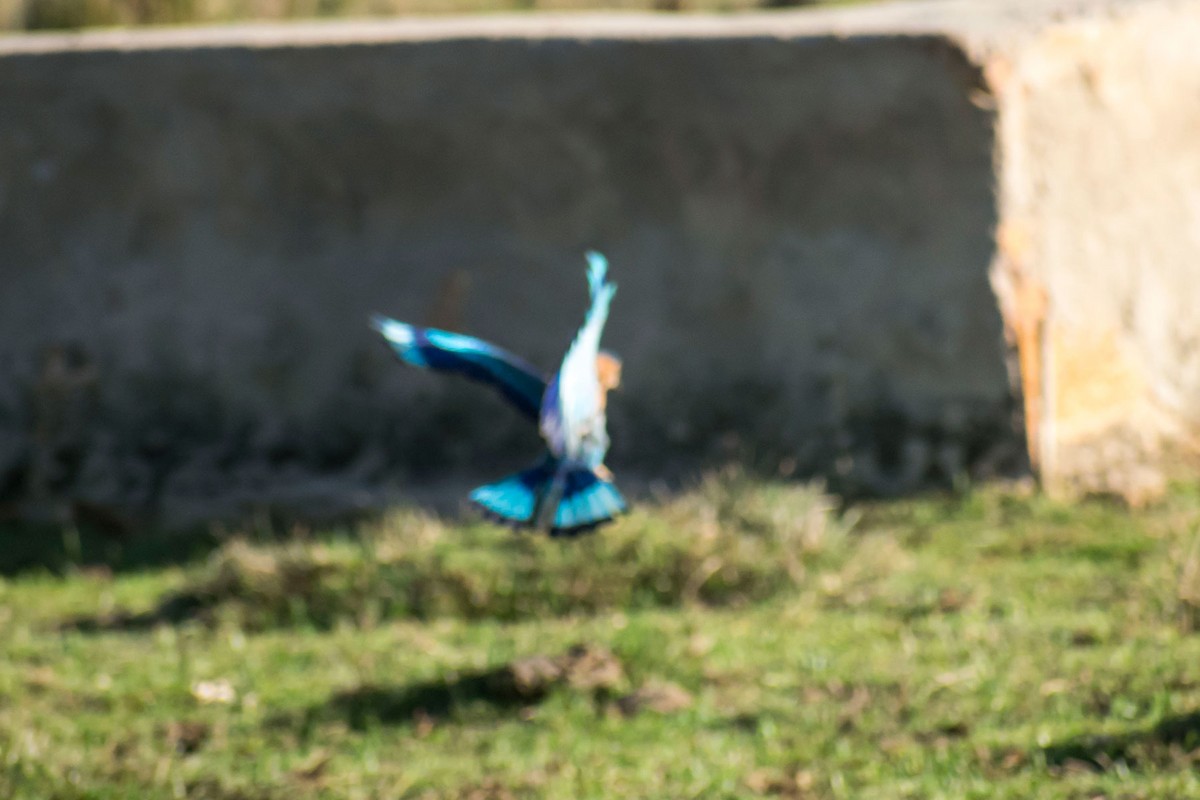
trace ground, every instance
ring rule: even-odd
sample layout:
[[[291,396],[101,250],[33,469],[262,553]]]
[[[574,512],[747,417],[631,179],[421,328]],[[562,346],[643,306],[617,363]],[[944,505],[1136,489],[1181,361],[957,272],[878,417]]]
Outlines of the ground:
[[[811,487],[761,482],[726,473],[680,496],[650,502],[600,535],[573,542],[549,541],[403,511],[351,529],[292,532],[287,541],[245,531],[181,561],[124,542],[94,547],[90,532],[43,530],[43,551],[7,547],[0,601],[0,796],[7,798],[656,798],[1171,798],[1200,797],[1200,500],[1196,486],[1177,486],[1162,504],[1136,512],[1099,500],[1068,507],[1014,486],[842,507]]]

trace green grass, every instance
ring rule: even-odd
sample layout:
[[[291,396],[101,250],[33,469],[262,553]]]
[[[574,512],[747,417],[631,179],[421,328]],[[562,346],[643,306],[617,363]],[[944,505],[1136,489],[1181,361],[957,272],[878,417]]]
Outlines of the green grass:
[[[479,525],[456,526],[407,511],[354,531],[311,532],[287,543],[238,538],[182,565],[105,553],[109,567],[11,568],[0,589],[0,795],[11,798],[596,798],[638,797],[987,798],[1182,798],[1200,794],[1200,491],[1183,485],[1159,506],[1136,512],[1098,501],[1072,507],[1002,489],[857,506],[840,514],[814,490],[725,475],[685,495],[639,511],[593,538],[570,543],[520,537]],[[510,662],[542,654],[556,657],[577,642],[611,650],[624,668],[615,682],[599,688],[566,680],[524,700],[497,691],[488,676]],[[622,695],[664,683],[681,687],[693,700],[670,712],[623,713]]]

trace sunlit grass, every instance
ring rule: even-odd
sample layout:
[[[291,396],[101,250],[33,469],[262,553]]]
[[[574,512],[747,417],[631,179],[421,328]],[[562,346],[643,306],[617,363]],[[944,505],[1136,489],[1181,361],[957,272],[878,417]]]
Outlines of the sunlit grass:
[[[268,544],[246,532],[197,562],[106,574],[103,570],[23,571],[0,586],[0,798],[517,797],[1178,798],[1200,796],[1200,638],[1193,631],[1200,493],[1181,486],[1162,505],[1135,513],[1100,501],[1073,507],[996,488],[949,497],[862,505],[842,514],[812,489],[727,476],[641,511],[590,540],[562,543],[443,523],[409,511],[351,533],[312,532],[300,542]],[[478,677],[515,660],[560,653],[581,642],[613,651],[623,672],[614,689],[601,691],[565,684],[526,703],[495,697]],[[692,700],[664,713],[628,714],[620,694],[667,684]],[[104,627],[160,608],[165,599],[208,587],[204,612]],[[425,601],[390,601],[420,583]]]

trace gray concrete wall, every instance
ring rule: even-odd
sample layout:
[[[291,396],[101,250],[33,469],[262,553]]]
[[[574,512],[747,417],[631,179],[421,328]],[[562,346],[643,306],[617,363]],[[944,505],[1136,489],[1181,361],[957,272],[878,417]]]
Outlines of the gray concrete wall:
[[[1016,15],[1007,4],[917,3],[851,11],[717,18],[532,17],[361,25],[295,26],[0,39],[0,476],[6,496],[29,509],[71,499],[179,518],[221,515],[271,502],[304,509],[375,501],[379,487],[400,488],[461,467],[483,473],[517,467],[537,448],[535,435],[481,390],[397,366],[364,324],[371,311],[481,334],[551,368],[579,324],[585,301],[582,251],[605,250],[620,286],[605,343],[625,358],[625,386],[610,401],[614,467],[645,471],[741,453],[888,489],[1004,457],[1012,460],[1021,382],[1009,377],[1001,312],[989,278],[1001,210],[1002,119],[989,62],[1021,49],[1045,27],[1046,3]]]

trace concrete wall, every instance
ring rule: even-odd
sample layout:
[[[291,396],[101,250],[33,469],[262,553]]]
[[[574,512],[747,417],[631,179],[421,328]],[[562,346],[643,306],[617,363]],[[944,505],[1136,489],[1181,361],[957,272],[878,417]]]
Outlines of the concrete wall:
[[[537,449],[535,435],[482,390],[398,367],[364,324],[371,311],[478,333],[552,368],[580,322],[585,300],[582,251],[602,248],[620,286],[605,343],[625,358],[625,386],[610,401],[614,467],[645,471],[743,453],[802,472],[829,470],[879,489],[904,488],[934,474],[1019,461],[1021,382],[1009,374],[1004,323],[990,277],[1006,194],[1005,116],[996,63],[1016,63],[1047,27],[1045,3],[1014,15],[1009,4],[920,3],[849,11],[720,18],[544,17],[0,38],[0,484],[24,511],[74,500],[182,519],[222,515],[269,502],[307,509],[375,502],[379,487],[404,487],[460,467],[483,473],[517,467]]]
[[[1029,368],[1036,369],[1042,408],[1030,425],[1044,474],[1055,482],[1121,492],[1136,500],[1161,488],[1164,451],[1200,453],[1200,318],[1194,310],[1200,291],[1200,74],[1200,3],[1145,3],[1122,13],[1090,15],[1061,22],[1018,49],[992,58],[987,67],[1002,108],[1001,230],[998,269],[1004,283],[1022,284],[1032,303],[1010,305],[1010,318],[1041,327]]]

